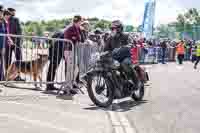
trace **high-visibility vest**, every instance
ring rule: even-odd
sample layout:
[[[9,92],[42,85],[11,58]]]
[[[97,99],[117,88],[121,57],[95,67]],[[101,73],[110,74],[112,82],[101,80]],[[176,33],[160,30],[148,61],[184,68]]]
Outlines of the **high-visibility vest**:
[[[196,56],[200,56],[200,44],[198,44],[197,47],[196,52]]]
[[[178,44],[177,49],[177,54],[184,54],[185,52],[184,44],[180,44],[182,43]]]

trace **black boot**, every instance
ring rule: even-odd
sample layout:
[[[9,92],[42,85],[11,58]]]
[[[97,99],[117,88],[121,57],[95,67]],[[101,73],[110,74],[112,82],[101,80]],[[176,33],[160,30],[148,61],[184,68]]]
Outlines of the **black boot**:
[[[54,87],[54,85],[49,85],[51,84],[47,85],[46,91],[50,91],[59,90],[58,88]]]
[[[25,81],[25,79],[23,79],[19,76],[18,75],[15,79],[15,81]]]

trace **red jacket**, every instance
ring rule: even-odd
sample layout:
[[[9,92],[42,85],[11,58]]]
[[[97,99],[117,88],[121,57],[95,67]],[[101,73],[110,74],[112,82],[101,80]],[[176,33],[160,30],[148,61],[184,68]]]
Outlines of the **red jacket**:
[[[72,26],[67,27],[64,32],[64,38],[70,40],[75,44],[81,41],[81,32],[80,28],[75,27],[75,25],[70,25]]]
[[[184,43],[180,43],[177,45],[177,49],[175,50],[177,50],[177,54],[184,54],[185,50],[184,45]]]

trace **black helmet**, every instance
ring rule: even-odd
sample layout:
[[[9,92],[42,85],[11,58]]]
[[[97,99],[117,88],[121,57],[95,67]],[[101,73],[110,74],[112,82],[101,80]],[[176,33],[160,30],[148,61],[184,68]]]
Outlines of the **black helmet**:
[[[111,27],[112,30],[115,29],[118,31],[116,32],[122,32],[123,30],[123,25],[121,21],[120,20],[116,20],[112,22]]]

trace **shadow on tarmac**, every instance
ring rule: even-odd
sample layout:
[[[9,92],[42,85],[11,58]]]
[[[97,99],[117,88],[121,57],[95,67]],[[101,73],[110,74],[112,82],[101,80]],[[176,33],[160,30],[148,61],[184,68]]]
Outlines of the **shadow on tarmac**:
[[[31,87],[24,87],[20,86],[10,83],[6,84],[4,84],[5,87],[18,89],[23,90],[29,90],[38,91],[42,91],[42,89],[38,87],[39,88]]]
[[[149,101],[145,100],[138,102],[130,100],[127,101],[125,101],[118,103],[112,104],[111,106],[107,108],[103,108],[95,106],[96,105],[90,105],[94,107],[90,107],[84,108],[82,109],[89,110],[100,110],[109,111],[124,112],[132,110],[132,108],[133,108],[140,105],[144,104],[148,102]]]

